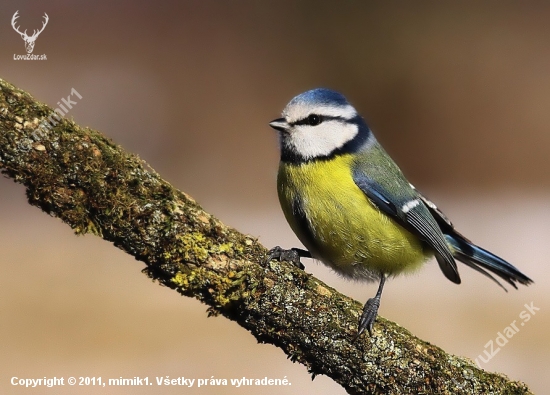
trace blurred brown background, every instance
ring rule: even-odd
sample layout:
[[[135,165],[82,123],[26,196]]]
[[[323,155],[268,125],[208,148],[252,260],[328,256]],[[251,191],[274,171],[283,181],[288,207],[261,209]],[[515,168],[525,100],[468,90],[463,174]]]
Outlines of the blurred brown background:
[[[68,115],[78,123],[101,131],[129,150],[138,154],[169,181],[191,195],[223,221],[257,237],[267,246],[298,244],[280,212],[274,186],[279,153],[275,133],[267,125],[294,95],[319,85],[342,91],[366,118],[380,140],[415,185],[441,207],[461,231],[478,243],[510,260],[535,280],[535,285],[506,293],[486,279],[461,265],[463,284],[458,287],[447,281],[433,262],[415,276],[395,279],[387,285],[380,313],[447,351],[474,359],[484,351],[484,345],[517,318],[528,302],[541,309],[483,368],[527,382],[535,392],[544,393],[549,385],[550,264],[547,251],[550,233],[550,184],[548,153],[550,142],[550,7],[541,3],[485,2],[292,2],[288,1],[80,2],[48,1],[4,1],[0,7],[0,76],[53,107],[74,88],[83,97]],[[133,393],[254,394],[345,393],[325,376],[312,381],[303,366],[291,363],[281,351],[270,345],[258,345],[249,333],[224,318],[207,318],[204,305],[150,282],[140,271],[143,265],[95,236],[76,237],[67,226],[26,204],[23,187],[5,178],[0,179],[0,264],[4,273],[0,278],[0,393]],[[286,378],[292,387],[136,387],[28,389],[10,386],[11,376],[26,378],[85,376],[107,378],[157,376],[196,378]],[[34,54],[47,54],[47,61],[14,61],[13,54],[25,54],[24,42],[9,24],[17,9],[22,30],[39,28],[44,11],[51,20],[36,42]],[[362,302],[374,294],[377,286],[347,282],[315,262],[306,262],[306,270]]]

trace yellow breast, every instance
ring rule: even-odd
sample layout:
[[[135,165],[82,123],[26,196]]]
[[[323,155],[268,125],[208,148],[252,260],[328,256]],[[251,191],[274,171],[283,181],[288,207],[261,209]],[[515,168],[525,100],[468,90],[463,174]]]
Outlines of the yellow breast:
[[[356,185],[352,178],[351,169],[352,155],[340,155],[331,160],[310,162],[296,165],[281,163],[278,176],[278,192],[281,205],[286,218],[293,230],[312,255],[345,276],[361,279],[374,279],[378,273],[395,274],[416,269],[431,255],[419,239],[376,208]],[[296,205],[298,201],[304,217],[299,216]]]

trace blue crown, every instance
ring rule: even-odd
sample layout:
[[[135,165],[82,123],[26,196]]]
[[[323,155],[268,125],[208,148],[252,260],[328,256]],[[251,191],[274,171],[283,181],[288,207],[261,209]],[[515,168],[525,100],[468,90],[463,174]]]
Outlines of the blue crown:
[[[319,88],[307,91],[293,98],[289,104],[289,105],[300,104],[321,104],[335,106],[345,106],[349,104],[345,97],[341,94],[332,90],[324,88]]]

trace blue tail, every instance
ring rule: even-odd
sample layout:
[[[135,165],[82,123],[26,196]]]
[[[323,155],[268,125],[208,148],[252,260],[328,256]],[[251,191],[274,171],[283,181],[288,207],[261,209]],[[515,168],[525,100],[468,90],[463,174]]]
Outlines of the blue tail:
[[[508,262],[486,250],[475,245],[463,237],[457,232],[452,234],[445,234],[446,241],[451,248],[454,258],[462,262],[468,266],[490,278],[500,286],[506,290],[498,280],[486,271],[489,271],[501,278],[517,289],[516,282],[525,285],[530,285],[533,281]]]

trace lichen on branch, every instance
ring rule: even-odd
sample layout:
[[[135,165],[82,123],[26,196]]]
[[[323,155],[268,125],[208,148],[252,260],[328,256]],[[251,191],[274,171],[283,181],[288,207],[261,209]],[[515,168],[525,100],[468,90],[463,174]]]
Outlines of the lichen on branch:
[[[292,361],[304,364],[313,375],[326,374],[353,394],[530,394],[525,384],[508,380],[505,376],[483,371],[468,360],[448,354],[439,348],[417,338],[405,329],[379,316],[373,337],[365,336],[353,342],[361,304],[345,296],[308,274],[285,262],[265,262],[266,250],[256,239],[229,227],[205,211],[189,196],[173,187],[137,156],[127,152],[97,131],[79,126],[70,120],[62,118],[49,127],[41,127],[53,115],[53,110],[0,78],[0,168],[3,174],[24,185],[29,203],[62,220],[78,234],[92,233],[106,240],[145,263],[145,274],[184,295],[196,298],[208,305],[210,314],[225,316],[247,329],[260,341],[280,347]]]

